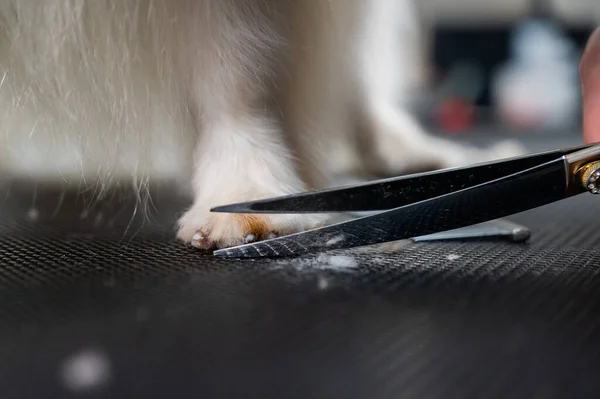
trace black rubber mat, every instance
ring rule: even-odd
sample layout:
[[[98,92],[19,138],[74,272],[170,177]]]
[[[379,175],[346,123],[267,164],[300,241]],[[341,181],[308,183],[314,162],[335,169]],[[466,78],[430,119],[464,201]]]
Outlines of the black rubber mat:
[[[172,222],[185,203],[162,196],[156,197],[150,221],[121,196],[91,207],[70,193],[15,183],[3,186],[0,231],[0,394],[2,398],[102,397],[107,398],[233,398],[596,398],[600,389],[600,245],[599,198],[587,195],[515,216],[512,220],[524,223],[533,230],[529,244],[491,242],[406,244],[339,252],[289,260],[222,261],[172,240]]]

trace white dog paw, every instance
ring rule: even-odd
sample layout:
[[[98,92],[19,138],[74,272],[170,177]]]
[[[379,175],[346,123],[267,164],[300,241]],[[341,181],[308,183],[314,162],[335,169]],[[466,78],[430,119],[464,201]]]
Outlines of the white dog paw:
[[[179,239],[199,249],[208,249],[223,248],[267,239],[302,231],[323,225],[325,217],[318,215],[289,215],[243,214],[211,213],[209,208],[199,204],[194,206],[179,219],[179,230],[177,235]],[[224,204],[241,201],[228,201]]]

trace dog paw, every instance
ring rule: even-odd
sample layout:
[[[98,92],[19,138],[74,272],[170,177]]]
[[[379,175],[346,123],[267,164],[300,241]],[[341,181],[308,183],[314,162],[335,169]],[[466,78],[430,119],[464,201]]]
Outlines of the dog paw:
[[[179,229],[177,237],[181,240],[199,249],[212,249],[223,248],[277,237],[277,236],[290,234],[313,228],[323,224],[325,218],[320,215],[279,215],[210,213],[210,209],[200,206],[194,206],[179,219]]]

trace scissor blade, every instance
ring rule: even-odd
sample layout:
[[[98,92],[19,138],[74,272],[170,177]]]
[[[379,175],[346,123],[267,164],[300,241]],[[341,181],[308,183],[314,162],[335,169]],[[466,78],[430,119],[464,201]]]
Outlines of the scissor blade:
[[[212,212],[245,213],[308,213],[363,212],[387,210],[418,202],[511,175],[560,158],[565,155],[589,146],[585,145],[567,149],[557,150],[506,160],[502,160],[468,167],[429,172],[344,187],[234,204],[212,208]]]
[[[373,215],[308,231],[259,242],[214,251],[214,256],[235,258],[296,256],[328,250],[348,248],[401,240],[458,228],[500,218],[561,200],[584,191],[583,187],[580,191],[568,190],[569,172],[563,157],[509,176],[430,199]]]

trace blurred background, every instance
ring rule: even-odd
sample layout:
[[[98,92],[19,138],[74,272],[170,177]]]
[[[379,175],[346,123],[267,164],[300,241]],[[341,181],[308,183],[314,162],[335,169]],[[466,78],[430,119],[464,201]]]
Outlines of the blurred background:
[[[467,136],[471,139],[484,135],[511,136],[529,141],[533,136],[567,140],[581,138],[581,108],[578,63],[587,38],[600,21],[600,1],[594,0],[417,0],[415,4],[420,19],[422,34],[417,70],[423,73],[415,77],[417,85],[412,106],[429,129],[442,135],[452,135],[458,138]]]

